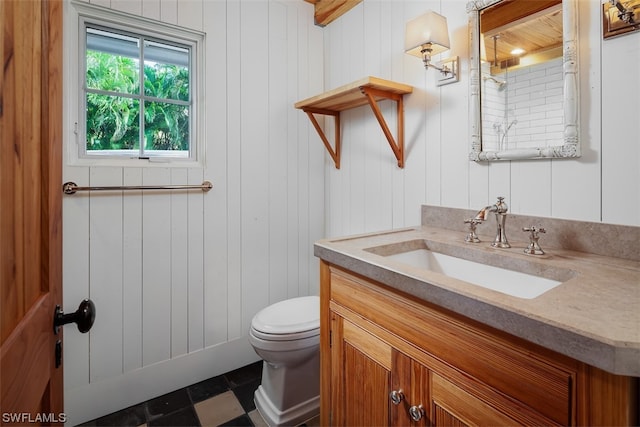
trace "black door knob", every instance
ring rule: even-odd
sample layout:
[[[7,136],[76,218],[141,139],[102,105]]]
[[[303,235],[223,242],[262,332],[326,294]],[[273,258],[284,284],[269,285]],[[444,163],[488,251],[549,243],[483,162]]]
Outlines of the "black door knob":
[[[80,304],[76,312],[69,314],[64,314],[59,305],[57,305],[54,314],[54,333],[57,334],[59,330],[59,327],[68,323],[76,323],[78,329],[81,333],[85,333],[89,331],[94,323],[96,310],[93,302],[89,299],[85,299]]]

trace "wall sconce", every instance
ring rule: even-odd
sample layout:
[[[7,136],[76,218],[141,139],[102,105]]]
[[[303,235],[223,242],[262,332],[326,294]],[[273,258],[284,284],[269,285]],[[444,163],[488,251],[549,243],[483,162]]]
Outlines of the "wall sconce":
[[[640,31],[640,0],[627,0],[623,3],[619,0],[608,0],[603,6],[603,38],[608,38],[632,32]]]
[[[617,15],[620,20],[628,24],[632,24],[636,23],[634,20],[634,14],[633,10],[625,8],[625,6],[618,0],[610,0],[610,3],[617,8],[618,12]]]
[[[432,11],[427,11],[426,13],[418,17],[407,22],[405,30],[405,53],[422,58],[426,70],[430,67],[440,71],[441,75],[437,82],[438,86],[459,81],[459,57],[457,56],[442,61],[437,65],[431,64],[431,56],[438,54],[449,49],[450,44],[446,17]]]

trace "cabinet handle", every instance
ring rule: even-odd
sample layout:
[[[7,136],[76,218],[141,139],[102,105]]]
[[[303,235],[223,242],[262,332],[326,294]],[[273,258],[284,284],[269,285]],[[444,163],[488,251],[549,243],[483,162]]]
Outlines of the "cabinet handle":
[[[416,405],[409,407],[409,413],[413,421],[420,421],[424,415],[424,409],[422,405],[414,406]]]
[[[395,390],[391,391],[389,395],[390,399],[394,405],[399,405],[404,398],[404,395],[402,389],[398,390]]]

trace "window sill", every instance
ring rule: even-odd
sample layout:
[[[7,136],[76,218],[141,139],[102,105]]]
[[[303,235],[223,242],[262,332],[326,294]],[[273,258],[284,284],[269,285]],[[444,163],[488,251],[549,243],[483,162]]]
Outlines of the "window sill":
[[[170,168],[204,168],[204,162],[192,159],[162,158],[153,157],[148,159],[144,158],[114,158],[95,157],[91,158],[81,158],[69,159],[68,166],[74,166],[93,167],[97,166],[104,167],[130,167],[147,168],[151,167]]]

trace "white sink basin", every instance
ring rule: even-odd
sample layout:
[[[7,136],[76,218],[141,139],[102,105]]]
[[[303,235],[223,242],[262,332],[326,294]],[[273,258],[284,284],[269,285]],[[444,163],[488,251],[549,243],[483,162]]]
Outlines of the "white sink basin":
[[[519,298],[528,299],[533,299],[554,288],[563,282],[525,273],[489,265],[432,251],[428,249],[421,248],[388,255],[385,257],[417,268],[424,269],[443,274],[453,278]]]

